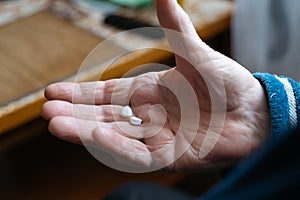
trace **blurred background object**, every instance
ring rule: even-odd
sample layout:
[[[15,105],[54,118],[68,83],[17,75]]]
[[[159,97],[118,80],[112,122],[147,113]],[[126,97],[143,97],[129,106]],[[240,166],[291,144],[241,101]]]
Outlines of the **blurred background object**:
[[[45,9],[50,6],[49,5],[51,1],[52,0],[9,0],[5,1],[0,1],[0,26],[14,21],[18,19],[26,17],[32,15]]]
[[[122,6],[130,7],[134,8],[143,7],[152,6],[154,4],[154,0],[96,0],[99,1],[107,1],[115,3]]]
[[[300,80],[300,61],[299,57],[300,47],[300,22],[300,4],[299,0],[270,0],[266,1],[256,0],[236,0],[236,11],[234,17],[232,26],[233,40],[233,57],[252,72],[266,72],[289,76],[296,80]]]
[[[186,0],[177,0],[177,2],[181,5],[183,5],[184,1],[188,1]]]

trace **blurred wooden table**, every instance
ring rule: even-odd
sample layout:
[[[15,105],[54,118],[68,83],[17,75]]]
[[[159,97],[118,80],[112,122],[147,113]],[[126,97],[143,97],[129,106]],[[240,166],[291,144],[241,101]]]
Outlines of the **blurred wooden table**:
[[[68,21],[58,17],[50,11],[45,11],[15,22],[0,27],[0,121],[0,134],[4,133],[36,118],[40,115],[41,106],[45,101],[43,94],[44,87],[54,82],[69,80],[73,80],[78,76],[75,76],[83,60],[88,54],[102,39],[75,26]],[[149,50],[139,54],[132,53],[110,68],[104,75],[102,79],[107,79],[119,77],[135,66],[147,63],[155,63],[163,60],[173,55],[169,52],[156,50]],[[207,24],[197,27],[198,32],[204,40],[208,39],[229,28],[230,24],[231,13],[229,13],[213,20]],[[109,58],[111,54],[122,50],[122,47],[112,43],[101,56],[104,60]],[[81,77],[79,81],[97,80],[96,74],[89,73]]]

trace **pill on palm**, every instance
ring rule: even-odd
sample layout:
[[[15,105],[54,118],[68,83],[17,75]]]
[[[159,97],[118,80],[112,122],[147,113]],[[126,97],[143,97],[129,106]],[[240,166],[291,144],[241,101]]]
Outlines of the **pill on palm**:
[[[140,126],[142,123],[142,119],[141,119],[137,117],[132,117],[134,116],[130,117],[130,123],[133,125]]]
[[[121,111],[120,115],[125,118],[131,117],[133,113],[132,112],[131,108],[128,106],[127,106],[123,107],[123,109]]]

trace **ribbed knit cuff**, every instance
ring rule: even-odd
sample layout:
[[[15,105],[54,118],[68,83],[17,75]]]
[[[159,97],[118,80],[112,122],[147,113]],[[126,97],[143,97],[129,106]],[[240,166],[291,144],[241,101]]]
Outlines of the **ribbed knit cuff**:
[[[298,126],[300,118],[300,84],[291,79],[286,77],[273,75],[266,73],[254,73],[253,76],[260,81],[266,92],[268,100],[271,118],[271,139],[275,142],[279,141],[294,129]]]

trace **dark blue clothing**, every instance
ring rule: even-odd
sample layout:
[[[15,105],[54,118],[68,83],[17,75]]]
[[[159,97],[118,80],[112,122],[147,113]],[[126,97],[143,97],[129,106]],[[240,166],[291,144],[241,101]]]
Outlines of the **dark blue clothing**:
[[[287,199],[300,199],[300,140],[300,128],[297,128],[292,134],[275,145],[271,141],[260,150],[248,158],[244,160],[215,187],[209,192],[199,199],[204,200],[246,200]]]

